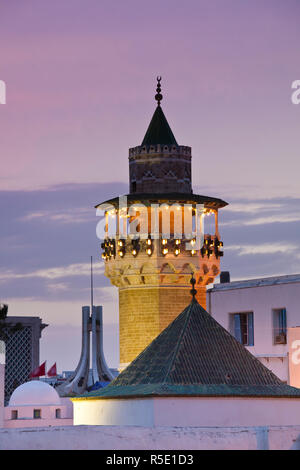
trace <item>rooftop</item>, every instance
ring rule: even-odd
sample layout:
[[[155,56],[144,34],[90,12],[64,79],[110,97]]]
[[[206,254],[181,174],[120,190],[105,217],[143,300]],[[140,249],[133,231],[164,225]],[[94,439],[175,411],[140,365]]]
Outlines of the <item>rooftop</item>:
[[[10,398],[9,405],[14,407],[18,406],[49,405],[60,405],[61,403],[60,398],[56,390],[51,386],[45,382],[40,380],[32,380],[22,384],[15,389]]]
[[[158,201],[171,203],[194,204],[204,204],[205,207],[218,208],[225,207],[228,203],[218,198],[190,193],[186,194],[177,192],[179,193],[141,193],[127,194],[126,197],[129,203],[143,202],[147,206]],[[101,205],[103,209],[106,204],[109,210],[111,205],[118,208],[119,204],[119,197],[115,197],[110,199],[96,205],[95,208],[99,207]]]
[[[141,145],[153,145],[157,144],[168,145],[178,145],[176,140],[166,118],[160,106],[157,106],[150,123]]]
[[[189,306],[113,381],[104,389],[85,394],[75,399],[120,398],[154,396],[253,396],[276,397],[300,397],[300,390],[286,385],[257,359],[193,299]]]
[[[214,284],[213,288],[209,289],[208,288],[208,292],[212,292],[229,290],[236,289],[248,288],[257,287],[270,286],[282,284],[300,283],[300,274],[290,275],[278,276],[262,278],[243,280],[230,282],[228,283],[224,283]]]

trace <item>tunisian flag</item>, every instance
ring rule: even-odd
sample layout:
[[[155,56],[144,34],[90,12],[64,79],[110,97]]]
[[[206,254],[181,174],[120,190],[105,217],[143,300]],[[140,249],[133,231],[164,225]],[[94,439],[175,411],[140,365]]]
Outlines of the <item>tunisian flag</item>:
[[[52,367],[48,370],[47,375],[49,377],[53,377],[57,376],[57,374],[56,363],[54,363]]]
[[[31,378],[39,377],[41,376],[45,376],[46,374],[45,370],[46,368],[46,361],[34,370],[31,372],[30,377]]]

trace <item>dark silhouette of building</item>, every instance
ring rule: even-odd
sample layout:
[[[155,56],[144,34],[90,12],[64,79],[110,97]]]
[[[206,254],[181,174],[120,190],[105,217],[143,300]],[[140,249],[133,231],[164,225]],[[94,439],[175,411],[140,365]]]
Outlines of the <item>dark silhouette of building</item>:
[[[14,389],[21,384],[29,380],[30,372],[39,365],[39,360],[40,346],[39,342],[42,330],[48,325],[44,324],[39,317],[10,316],[5,319],[5,323],[8,325],[20,323],[21,327],[18,331],[8,331],[6,341],[5,339],[6,347],[5,383],[5,403],[7,403]]]

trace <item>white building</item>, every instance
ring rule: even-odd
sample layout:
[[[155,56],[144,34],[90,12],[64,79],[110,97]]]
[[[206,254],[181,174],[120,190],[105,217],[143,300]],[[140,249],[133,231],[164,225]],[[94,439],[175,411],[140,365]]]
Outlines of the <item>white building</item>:
[[[37,380],[33,380],[23,384],[16,388],[11,397],[8,405],[4,409],[4,420],[3,427],[8,428],[42,427],[49,426],[65,426],[73,424],[73,416],[72,405],[69,398],[61,398],[52,386],[42,381]]]
[[[60,397],[55,389],[50,385],[40,380],[34,380],[24,383],[15,389],[10,398],[8,406],[4,406],[5,362],[5,343],[0,340],[0,428],[18,428],[60,426],[69,426],[73,425],[73,405],[68,397]]]
[[[272,277],[215,284],[212,289],[207,290],[207,308],[208,312],[266,366],[272,370],[280,379],[293,386],[300,387],[299,353],[300,339],[300,274]]]
[[[4,393],[5,373],[5,345],[4,341],[0,340],[0,428],[2,428],[4,423]]]

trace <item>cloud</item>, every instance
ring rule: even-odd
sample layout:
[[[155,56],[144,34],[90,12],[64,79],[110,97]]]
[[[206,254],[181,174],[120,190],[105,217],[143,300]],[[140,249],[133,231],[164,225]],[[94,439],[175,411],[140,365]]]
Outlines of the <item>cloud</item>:
[[[69,287],[67,283],[50,283],[50,281],[47,285],[47,286],[49,290],[58,291],[66,291]]]
[[[299,209],[300,203],[300,198],[273,198],[275,199],[270,199],[255,201],[250,199],[238,201],[234,200],[221,213],[223,227],[228,226],[248,226],[274,224],[285,224],[286,226],[289,224],[300,222],[300,213]]]
[[[300,220],[300,214],[288,215],[283,214],[280,214],[276,215],[270,215],[270,216],[254,218],[244,222],[244,225],[260,225],[265,224],[284,223],[299,222]]]
[[[241,245],[227,246],[226,249],[228,251],[237,251],[239,256],[249,255],[270,254],[281,253],[286,254],[293,253],[299,250],[299,245],[287,243],[288,242],[282,242],[278,243],[267,243],[251,245]]]
[[[104,322],[112,329],[106,340],[107,349],[111,357],[117,357],[118,291],[104,274],[104,267],[101,257],[100,241],[96,236],[96,226],[99,220],[93,206],[114,196],[127,193],[128,186],[120,183],[106,184],[76,184],[72,183],[46,187],[31,191],[0,191],[0,218],[2,222],[0,233],[0,300],[9,303],[9,315],[38,315],[50,326],[42,332],[42,357],[55,362],[57,354],[52,341],[61,341],[59,348],[64,349],[64,331],[68,338],[68,357],[61,368],[76,367],[80,352],[81,306],[90,304],[90,255],[94,260],[94,302],[104,306]],[[257,189],[246,188],[253,197],[230,196],[229,205],[219,212],[219,227],[224,246],[224,256],[221,260],[221,269],[230,271],[232,280],[256,278],[275,275],[294,274],[300,272],[299,237],[300,230],[299,213],[300,200],[296,198],[281,197],[264,199],[257,197]],[[67,323],[75,325],[78,342],[73,344],[73,330],[60,326]],[[217,194],[222,197],[221,187]],[[215,195],[212,189],[207,194]]]
[[[263,211],[265,212],[273,209],[277,209],[283,207],[283,203],[276,203],[267,201],[261,202],[254,202],[246,201],[244,202],[236,202],[230,203],[230,204],[226,209],[227,212],[255,213]]]
[[[223,226],[229,225],[250,226],[254,225],[277,224],[285,224],[289,223],[300,222],[300,214],[289,214],[291,215],[285,214],[279,214],[277,215],[273,215],[263,216],[255,218],[249,218],[242,220],[235,219],[233,220],[223,222]]]
[[[91,209],[83,208],[75,208],[68,211],[37,211],[28,213],[24,216],[20,217],[20,221],[30,221],[39,219],[46,222],[55,222],[67,224],[74,224],[83,223],[87,221],[95,220],[96,209],[93,213]]]
[[[99,221],[94,206],[98,203],[127,192],[127,186],[121,183],[105,184],[84,184],[66,183],[30,191],[0,191],[0,218],[6,222],[1,225],[0,240],[0,271],[1,293],[3,297],[11,296],[15,290],[19,297],[29,297],[66,300],[86,295],[84,289],[88,288],[90,269],[89,262],[91,254],[94,259],[95,287],[106,288],[111,284],[103,273],[100,242],[96,235],[96,226]],[[230,197],[229,205],[220,211],[219,226],[225,249],[225,255],[221,262],[221,268],[225,270],[227,265],[237,277],[258,276],[266,271],[267,266],[269,275],[276,275],[286,264],[283,260],[287,253],[298,249],[299,218],[299,198],[282,197],[278,198],[258,199],[255,191],[248,189],[253,198]],[[284,269],[300,270],[297,257],[293,257],[292,263]],[[246,266],[239,261],[247,255],[249,261]],[[273,260],[275,252],[277,259]]]
[[[67,277],[80,276],[90,276],[91,270],[91,265],[88,263],[78,263],[65,266],[55,267],[44,269],[36,270],[31,272],[27,272],[19,273],[11,271],[0,271],[0,281],[5,281],[11,279],[41,278],[46,279],[55,279]],[[99,264],[93,265],[93,270],[95,273],[102,274],[104,270],[104,266]]]

